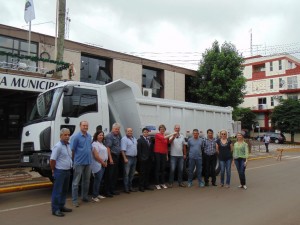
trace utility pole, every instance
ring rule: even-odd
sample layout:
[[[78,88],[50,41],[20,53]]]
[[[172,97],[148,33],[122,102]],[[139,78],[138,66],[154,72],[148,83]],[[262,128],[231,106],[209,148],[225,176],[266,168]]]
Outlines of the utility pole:
[[[65,28],[65,24],[66,6],[66,0],[58,0],[59,5],[58,8],[58,31],[57,46],[56,53],[57,51],[56,57],[56,61],[63,61],[64,49],[64,44]],[[62,73],[60,70],[59,72],[55,72],[53,76],[55,78],[61,79],[62,77]],[[58,65],[55,67],[57,68],[60,66]],[[57,24],[56,25],[57,27]]]

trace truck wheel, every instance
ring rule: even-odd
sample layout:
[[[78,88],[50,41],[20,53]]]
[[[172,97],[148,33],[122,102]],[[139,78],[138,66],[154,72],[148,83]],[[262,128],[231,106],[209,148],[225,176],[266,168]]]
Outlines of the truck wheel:
[[[274,142],[277,144],[279,144],[279,140],[277,139],[276,138]]]
[[[220,166],[219,159],[217,159],[215,171],[216,176],[218,176],[220,172]]]

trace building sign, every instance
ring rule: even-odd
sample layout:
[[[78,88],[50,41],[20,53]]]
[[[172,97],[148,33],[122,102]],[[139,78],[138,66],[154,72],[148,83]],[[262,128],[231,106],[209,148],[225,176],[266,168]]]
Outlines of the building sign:
[[[19,90],[24,91],[39,92],[43,92],[57,85],[63,81],[59,81],[42,78],[38,78],[32,77],[22,76],[7,74],[0,73],[0,89],[4,89]]]

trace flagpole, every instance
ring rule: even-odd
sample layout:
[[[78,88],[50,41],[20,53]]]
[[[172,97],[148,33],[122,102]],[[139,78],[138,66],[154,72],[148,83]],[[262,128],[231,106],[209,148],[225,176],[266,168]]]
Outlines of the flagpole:
[[[28,44],[28,56],[30,56],[31,41],[31,20],[29,23],[29,31]]]

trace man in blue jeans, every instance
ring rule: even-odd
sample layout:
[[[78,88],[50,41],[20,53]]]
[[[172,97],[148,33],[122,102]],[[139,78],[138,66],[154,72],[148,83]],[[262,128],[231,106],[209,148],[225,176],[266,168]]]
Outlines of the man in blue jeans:
[[[170,160],[170,164],[171,168],[170,167],[169,183],[169,187],[172,188],[173,186],[175,170],[177,166],[178,174],[178,185],[181,187],[186,187],[186,186],[182,179],[183,173],[184,160],[186,159],[186,147],[184,137],[180,132],[180,125],[176,124],[174,127],[174,131],[177,133],[171,137],[170,137],[169,141],[171,144]]]
[[[203,139],[199,137],[199,131],[198,129],[194,129],[193,132],[193,137],[189,138],[187,143],[189,147],[189,166],[188,183],[188,187],[191,187],[192,185],[194,169],[196,168],[198,183],[199,187],[204,187],[204,184],[202,180],[202,153]]]
[[[50,166],[52,170],[52,174],[54,179],[54,182],[52,192],[52,199],[51,203],[52,209],[52,213],[54,216],[63,217],[65,212],[72,212],[72,209],[66,208],[65,205],[66,201],[66,197],[68,190],[69,186],[70,174],[72,166],[72,153],[69,144],[70,131],[66,128],[62,128],[60,132],[60,141],[53,147],[50,159]]]
[[[78,187],[81,177],[82,179],[82,184],[81,193],[82,201],[89,202],[88,195],[90,181],[91,169],[90,165],[92,161],[92,137],[88,132],[87,134],[88,128],[88,121],[80,121],[80,131],[72,137],[71,145],[72,147],[72,151],[74,166],[73,173],[72,192],[72,196],[73,206],[79,207],[78,198]]]
[[[136,190],[132,187],[132,183],[134,175],[136,169],[137,157],[137,139],[133,136],[133,132],[132,128],[127,128],[126,131],[126,136],[124,136],[121,140],[121,152],[123,157],[124,163],[124,192],[129,194],[131,192],[136,192]]]

